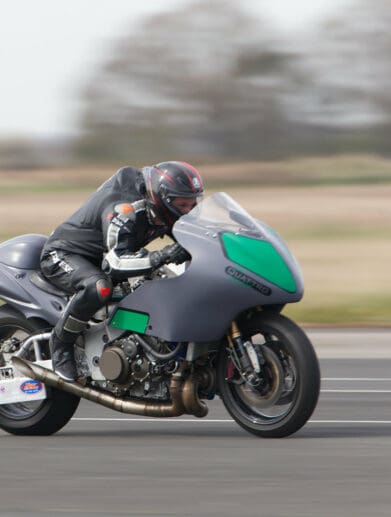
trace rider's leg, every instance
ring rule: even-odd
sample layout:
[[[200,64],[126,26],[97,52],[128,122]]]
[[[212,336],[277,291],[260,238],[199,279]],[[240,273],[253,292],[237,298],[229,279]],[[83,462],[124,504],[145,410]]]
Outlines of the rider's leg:
[[[83,257],[58,250],[47,257],[43,257],[41,264],[42,271],[47,279],[57,287],[74,296],[71,299],[53,330],[51,340],[53,368],[63,379],[71,381],[77,379],[77,373],[74,358],[74,351],[73,346],[78,337],[82,333],[93,314],[103,306],[110,298],[112,290],[111,280],[96,266]]]

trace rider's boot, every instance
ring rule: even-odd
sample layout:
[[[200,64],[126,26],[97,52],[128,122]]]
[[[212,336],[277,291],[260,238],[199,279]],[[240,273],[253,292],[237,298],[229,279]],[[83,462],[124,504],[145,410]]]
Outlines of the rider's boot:
[[[74,345],[69,343],[65,343],[59,339],[54,331],[53,331],[50,338],[50,344],[52,360],[53,370],[65,381],[73,382],[77,380],[78,376],[77,370],[74,357]]]
[[[68,307],[54,328],[50,339],[53,367],[54,371],[63,379],[67,381],[73,381],[77,380],[78,376],[74,355],[74,345],[78,337],[83,331],[87,325],[88,321],[83,321],[70,314],[70,305]]]

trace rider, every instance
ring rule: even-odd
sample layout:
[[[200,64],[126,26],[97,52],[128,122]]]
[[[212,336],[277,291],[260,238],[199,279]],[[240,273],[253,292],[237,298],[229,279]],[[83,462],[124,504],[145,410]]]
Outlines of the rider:
[[[181,263],[189,258],[188,253],[176,242],[157,251],[148,251],[143,247],[156,238],[167,234],[172,237],[172,226],[180,216],[189,212],[203,196],[203,185],[200,175],[194,167],[184,162],[171,161],[144,168],[140,170],[130,167],[123,167],[109,179],[71,216],[52,233],[45,245],[41,257],[41,271],[49,281],[72,297],[52,332],[51,345],[53,368],[63,380],[72,381],[77,379],[73,345],[91,318],[111,297],[113,285],[112,281],[147,274],[167,263]]]

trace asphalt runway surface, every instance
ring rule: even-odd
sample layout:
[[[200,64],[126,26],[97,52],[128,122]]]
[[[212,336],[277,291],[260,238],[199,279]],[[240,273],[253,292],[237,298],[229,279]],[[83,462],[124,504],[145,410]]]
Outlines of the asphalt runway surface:
[[[148,419],[119,414],[83,400],[72,421],[59,434],[49,437],[15,437],[0,431],[0,515],[14,517],[67,516],[238,516],[242,517],[391,516],[391,331],[387,331],[309,331],[320,358],[322,374],[322,390],[317,410],[305,427],[293,436],[282,439],[259,439],[247,433],[231,420],[219,399],[209,402],[210,414],[204,419],[185,417],[170,420]]]

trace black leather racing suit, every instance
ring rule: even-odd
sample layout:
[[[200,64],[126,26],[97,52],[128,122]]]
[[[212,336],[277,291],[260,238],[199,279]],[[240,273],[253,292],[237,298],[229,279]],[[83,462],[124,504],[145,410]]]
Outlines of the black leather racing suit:
[[[112,279],[101,269],[103,257],[106,271],[110,270],[110,276],[121,278],[149,273],[152,269],[149,253],[142,248],[152,240],[166,233],[166,228],[153,226],[150,220],[144,197],[145,187],[141,171],[130,167],[124,167],[109,179],[72,215],[52,233],[44,247],[41,257],[41,270],[45,277],[53,284],[69,294],[74,295],[54,329],[56,336],[64,343],[73,344],[95,312],[106,303],[112,292]]]

